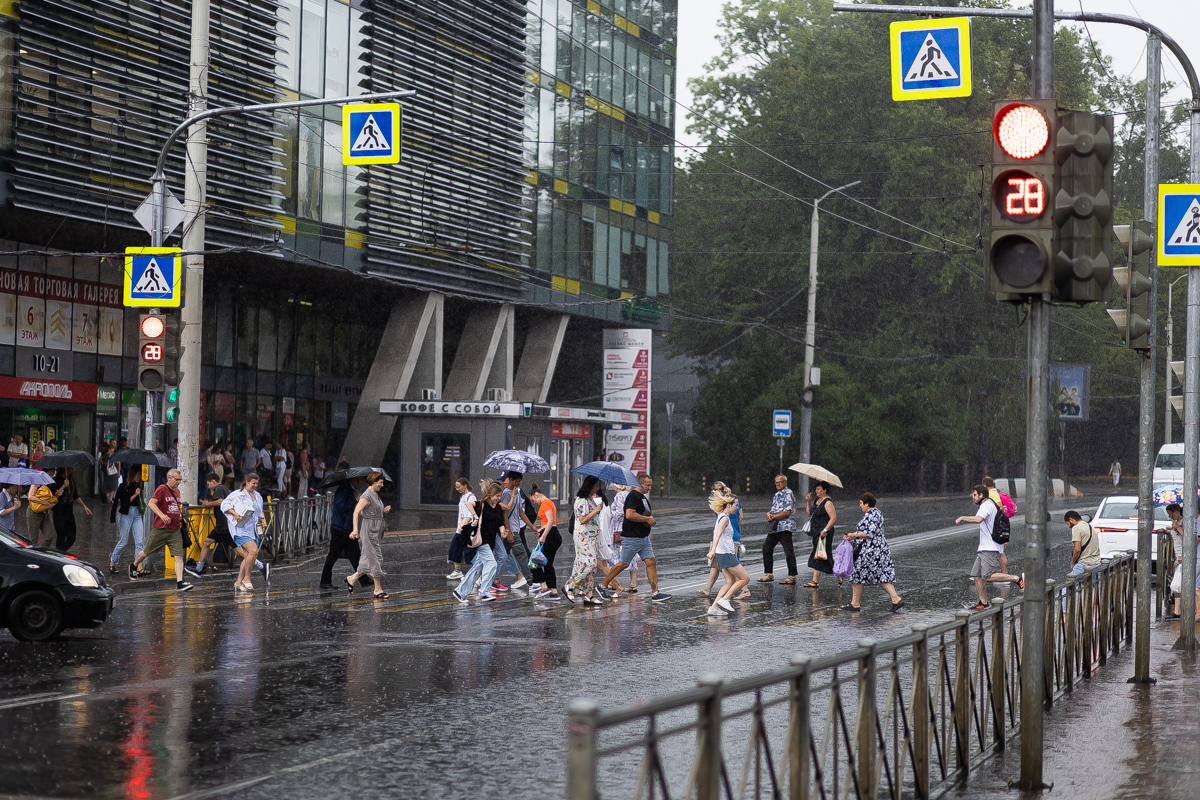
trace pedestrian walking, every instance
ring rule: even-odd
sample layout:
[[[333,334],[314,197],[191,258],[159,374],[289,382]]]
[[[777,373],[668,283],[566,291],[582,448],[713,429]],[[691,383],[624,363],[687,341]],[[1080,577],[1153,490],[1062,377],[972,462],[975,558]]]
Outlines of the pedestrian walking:
[[[603,584],[604,589],[613,589],[618,595],[621,591],[614,586],[617,576],[637,557],[641,558],[646,568],[652,602],[660,603],[670,599],[671,595],[660,591],[658,581],[656,562],[651,541],[651,529],[657,524],[652,512],[649,496],[654,481],[647,473],[638,473],[639,487],[631,488],[624,505],[621,560],[609,573]]]
[[[830,485],[827,481],[817,481],[813,491],[806,496],[806,510],[810,518],[810,536],[812,543],[812,549],[807,564],[813,571],[812,580],[804,586],[811,588],[817,588],[819,584],[819,575],[823,573],[832,574],[833,570],[832,548],[829,544],[835,532],[835,526],[837,519],[837,510],[829,497]]]
[[[595,575],[598,570],[598,545],[600,533],[599,514],[606,504],[601,495],[601,484],[595,476],[586,476],[576,495],[573,504],[575,523],[573,538],[575,549],[575,558],[571,575],[565,587],[565,593],[568,600],[574,604],[576,595],[580,595],[584,605],[603,605],[604,601],[594,596],[596,587]],[[616,568],[610,575],[610,581],[620,571]]]
[[[237,478],[237,462],[232,444],[227,444],[224,451],[222,460],[224,468],[224,472],[222,481],[226,488],[232,491],[234,483]]]
[[[129,470],[124,481],[118,487],[114,495],[114,500],[110,513],[110,521],[118,525],[119,539],[110,556],[110,574],[117,574],[121,554],[132,537],[134,556],[145,548],[143,522],[145,508],[142,498],[142,485],[140,473],[134,470]],[[143,574],[150,574],[147,569]]]
[[[501,504],[507,515],[510,537],[505,541],[509,543],[506,562],[501,569],[502,575],[508,567],[508,574],[516,574],[519,578],[509,587],[516,589],[524,587],[530,582],[532,576],[528,563],[531,552],[528,547],[526,536],[526,529],[536,527],[526,510],[526,496],[522,490],[523,474],[511,470],[502,481],[504,487],[501,498]]]
[[[384,515],[392,508],[383,504],[378,494],[386,482],[381,472],[371,472],[367,477],[367,484],[355,507],[353,519],[353,527],[350,538],[359,541],[361,550],[359,565],[352,574],[344,579],[349,592],[353,592],[355,582],[362,576],[369,576],[374,582],[374,599],[387,599],[390,595],[382,588],[381,577],[385,574],[384,569],[382,547],[384,531]]]
[[[324,480],[326,471],[324,459],[318,455],[313,455],[313,478],[316,485],[319,486]]]
[[[979,506],[975,515],[956,517],[955,525],[966,523],[978,524],[978,532],[979,538],[976,558],[969,574],[974,580],[978,601],[973,610],[977,611],[987,609],[988,603],[985,588],[985,583],[1016,582],[1024,589],[1024,583],[1019,576],[1007,574],[999,571],[1000,545],[995,542],[992,535],[996,517],[1000,510],[996,503],[989,498],[987,488],[982,485],[976,485],[972,491],[972,499]]]
[[[18,486],[6,484],[0,492],[0,527],[11,533],[15,533],[16,512],[19,510],[21,503]]]
[[[229,520],[220,510],[220,505],[231,492],[221,483],[219,474],[213,472],[206,475],[206,487],[200,499],[200,505],[211,510],[213,521],[211,528],[199,546],[199,553],[193,565],[185,561],[185,571],[194,576],[200,576],[208,567],[207,563],[209,554],[213,553],[217,544],[224,544],[231,550],[235,550],[237,546],[229,530]]]
[[[181,466],[179,458],[178,439],[174,438],[167,452],[168,457],[171,461],[173,466],[178,469]]]
[[[798,574],[798,569],[794,549],[793,536],[796,529],[795,508],[795,497],[788,485],[788,478],[784,475],[776,475],[774,482],[776,490],[770,511],[766,514],[766,518],[771,527],[763,544],[762,553],[764,573],[758,582],[770,582],[774,580],[773,569],[774,552],[777,545],[782,546],[789,577],[782,580],[780,584],[795,585]],[[817,585],[815,576],[812,585]]]
[[[478,599],[483,603],[497,600],[493,587],[498,564],[494,550],[506,528],[507,515],[500,506],[502,490],[501,484],[486,478],[481,485],[482,498],[470,545],[476,552],[470,563],[470,567],[453,593],[458,602],[465,604],[478,585]]]
[[[731,495],[710,495],[709,507],[717,516],[707,557],[715,563],[724,577],[724,582],[715,600],[706,613],[713,616],[725,615],[735,610],[729,600],[748,584],[749,576],[737,555],[737,546],[733,539],[733,528],[731,522],[731,512],[735,511],[737,500]]]
[[[464,574],[463,569],[467,566],[470,547],[470,539],[478,517],[478,501],[471,482],[464,476],[457,479],[455,485],[456,489],[460,494],[456,532],[452,538],[448,554],[448,560],[453,566],[452,572],[446,576],[447,580],[461,580]]]
[[[624,505],[631,489],[626,485],[613,484],[615,494],[612,501],[609,505],[612,529],[612,558],[607,560],[606,576],[620,561],[621,554],[622,534],[625,520]],[[641,558],[636,555],[628,566],[630,577],[629,585],[624,590],[620,589],[619,581],[614,580],[614,589],[631,594],[637,593],[638,564]]]
[[[65,553],[74,545],[77,537],[77,523],[74,512],[75,503],[83,508],[86,516],[92,516],[92,512],[79,495],[71,466],[57,469],[55,481],[56,494],[59,494],[59,500],[53,507],[51,513],[56,534],[56,549]],[[61,486],[61,493],[57,492]]]
[[[332,592],[335,588],[332,582],[332,571],[335,564],[341,558],[348,560],[354,570],[358,570],[361,555],[360,542],[349,537],[353,527],[353,516],[359,495],[365,485],[365,477],[356,477],[342,483],[335,492],[331,512],[331,535],[329,549],[320,577],[320,591]],[[364,577],[360,582],[363,587],[370,585],[370,580]],[[338,469],[349,469],[349,464],[343,462],[338,465]]]
[[[854,545],[854,565],[851,577],[852,589],[851,603],[842,606],[843,610],[860,612],[863,587],[867,585],[880,585],[891,600],[891,612],[898,612],[903,606],[903,600],[894,589],[895,567],[884,532],[884,520],[873,494],[868,492],[860,495],[859,504],[863,516],[858,523],[854,533],[846,534],[843,538]]]
[[[1114,489],[1118,486],[1121,474],[1121,465],[1119,460],[1115,460],[1110,466],[1109,471],[1112,477]]]
[[[1008,494],[999,491],[995,486],[994,478],[985,475],[981,482],[988,490],[990,499],[993,500],[1005,517],[1010,518],[1016,513],[1016,504]],[[1007,560],[1004,543],[999,543],[1000,549],[1000,572],[1007,573]]]
[[[145,546],[137,555],[129,568],[129,579],[136,579],[141,565],[149,556],[169,547],[178,547],[182,544],[181,531],[181,505],[178,487],[182,480],[182,476],[179,470],[173,468],[168,471],[165,484],[156,488],[148,504],[149,508],[153,515],[150,534],[147,538]],[[183,578],[185,552],[181,551],[175,554],[174,561],[176,576],[176,591],[190,591],[194,586]]]
[[[235,546],[235,552],[243,558],[234,587],[235,592],[252,592],[254,588],[251,577],[253,568],[258,568],[269,586],[271,566],[257,559],[261,535],[266,526],[263,497],[257,490],[260,482],[260,476],[252,471],[243,476],[241,487],[224,498],[220,505],[221,511],[232,525],[231,536]]]
[[[311,474],[311,467],[308,444],[304,443],[301,447],[297,459],[299,468],[298,473],[298,484],[297,497],[308,497],[309,493],[309,477]]]
[[[715,481],[710,496],[710,506],[714,497],[728,495],[734,498],[734,505],[727,510],[735,547],[740,563],[745,549],[740,543],[741,539],[740,525],[742,520],[742,508],[739,499],[733,496],[728,486],[721,481]],[[708,579],[704,589],[698,590],[699,594],[705,597],[709,597],[717,579],[721,574],[721,568],[714,562],[710,567]],[[747,599],[751,596],[748,587],[744,587],[740,593],[732,599]]]
[[[276,483],[276,489],[280,496],[286,496],[288,489],[288,452],[284,447],[282,442],[280,442],[274,453],[274,471]]]
[[[56,540],[52,514],[52,509],[58,502],[66,487],[51,485],[39,485],[33,488],[29,495],[29,502],[26,515],[26,538],[37,546],[50,547]]]
[[[99,462],[100,480],[100,489],[107,503],[112,504],[114,500],[115,494],[120,482],[120,465],[111,459],[115,454],[116,445],[111,440],[102,446]]]
[[[537,483],[532,483],[530,497],[538,510],[538,543],[541,547],[546,562],[532,569],[533,580],[540,585],[540,591],[535,594],[535,598],[551,601],[558,601],[557,577],[554,564],[556,555],[563,541],[557,527],[557,506],[542,491]]]

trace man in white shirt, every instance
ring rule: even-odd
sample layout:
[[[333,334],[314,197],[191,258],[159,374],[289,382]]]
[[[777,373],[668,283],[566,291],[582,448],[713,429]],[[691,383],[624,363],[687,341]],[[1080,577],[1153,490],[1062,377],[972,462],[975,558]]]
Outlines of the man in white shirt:
[[[13,468],[28,465],[29,450],[28,445],[24,444],[22,435],[16,434],[10,442],[7,448],[8,460],[8,466]],[[20,463],[23,459],[26,463],[24,464]]]
[[[973,578],[978,598],[978,604],[972,609],[978,611],[989,608],[985,590],[985,583],[994,582],[1016,582],[1024,588],[1023,580],[1018,576],[999,572],[999,561],[1002,547],[992,539],[993,527],[999,508],[995,502],[990,499],[988,488],[982,485],[976,485],[972,492],[973,501],[979,506],[975,516],[961,516],[956,519],[955,524],[974,523],[979,525],[979,540],[976,558],[970,573]]]

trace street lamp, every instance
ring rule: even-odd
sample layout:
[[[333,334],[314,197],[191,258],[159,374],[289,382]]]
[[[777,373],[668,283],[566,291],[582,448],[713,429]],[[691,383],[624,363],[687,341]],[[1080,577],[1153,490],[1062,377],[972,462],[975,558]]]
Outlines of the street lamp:
[[[801,462],[810,463],[812,407],[811,398],[811,375],[814,361],[816,300],[818,264],[819,220],[819,203],[833,194],[862,183],[859,180],[831,190],[814,201],[811,232],[810,251],[810,267],[805,344],[805,355],[803,379],[804,397],[801,412]],[[809,488],[809,480],[807,476],[800,476],[801,496],[807,495]]]
[[[666,410],[668,418],[668,473],[665,490],[665,496],[669,497],[673,475],[672,463],[673,449],[673,414],[675,407],[675,402],[665,402]]]
[[[1166,357],[1165,396],[1164,429],[1164,443],[1172,443],[1172,425],[1173,409],[1172,405],[1173,377],[1173,369],[1171,365],[1173,354],[1173,326],[1172,303],[1172,291],[1175,284],[1187,277],[1186,272],[1168,285],[1168,307]]]
[[[986,391],[980,391],[978,396],[980,413],[979,418],[978,446],[977,455],[978,469],[980,480],[983,476],[985,460],[984,441],[983,429],[985,404],[988,396]]]

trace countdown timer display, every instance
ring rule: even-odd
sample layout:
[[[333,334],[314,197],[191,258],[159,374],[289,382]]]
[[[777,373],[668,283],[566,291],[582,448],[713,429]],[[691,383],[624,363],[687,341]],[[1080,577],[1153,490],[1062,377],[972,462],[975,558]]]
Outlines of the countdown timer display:
[[[994,201],[999,212],[1006,220],[1020,223],[1025,222],[1032,222],[1040,218],[1046,210],[1046,189],[1042,180],[1024,171],[1014,170],[1005,173],[994,184],[996,195]]]

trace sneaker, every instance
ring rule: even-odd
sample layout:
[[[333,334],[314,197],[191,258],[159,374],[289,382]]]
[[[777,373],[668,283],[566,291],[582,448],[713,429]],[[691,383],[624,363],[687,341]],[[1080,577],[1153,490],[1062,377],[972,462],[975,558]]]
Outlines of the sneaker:
[[[497,600],[497,597],[493,594],[487,594],[489,595],[484,595],[477,598],[482,602],[493,602]]]
[[[652,594],[650,599],[655,603],[660,603],[664,602],[672,597],[673,595],[661,592],[656,592]]]
[[[1020,577],[1019,583],[1019,587],[1023,590],[1025,589],[1025,583],[1024,572]]]
[[[195,559],[191,558],[187,558],[185,561],[185,569],[188,567],[196,567],[197,563]]]
[[[177,581],[176,590],[180,592],[190,591],[194,588],[193,584],[186,581]]]
[[[548,591],[540,597],[542,599],[551,602],[560,602],[560,595],[556,593],[552,593]]]
[[[454,571],[446,576],[446,580],[461,580],[464,576],[461,570],[455,569]]]
[[[135,565],[131,563],[128,568],[128,575],[131,580],[135,580],[138,579],[137,569],[136,569]]]
[[[507,587],[499,583],[499,581],[494,581],[492,585],[493,591],[501,593],[506,593],[510,591],[510,587]]]
[[[716,601],[716,605],[728,612],[733,612],[734,609],[728,599],[724,598],[721,598]]]
[[[716,603],[714,603],[709,607],[707,611],[707,615],[712,616],[722,616],[727,615],[727,612]]]
[[[524,587],[528,585],[528,582],[524,576],[520,576],[518,580],[510,585],[510,589],[519,589]]]
[[[457,591],[453,592],[454,597],[458,602],[462,604],[466,604],[469,602],[467,598],[459,595]]]
[[[203,571],[202,566],[204,565],[197,565],[189,566],[185,563],[184,569],[185,573],[194,577],[199,577]]]
[[[990,607],[987,604],[977,603],[972,607],[971,611],[981,611],[986,610]]]
[[[610,600],[611,596],[605,589],[598,585],[596,587],[596,594],[598,594],[601,599],[606,600]]]
[[[270,579],[271,568],[271,564],[264,562],[260,568],[260,571],[263,576],[266,583],[269,583]]]

